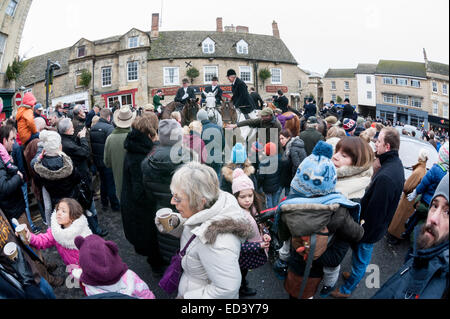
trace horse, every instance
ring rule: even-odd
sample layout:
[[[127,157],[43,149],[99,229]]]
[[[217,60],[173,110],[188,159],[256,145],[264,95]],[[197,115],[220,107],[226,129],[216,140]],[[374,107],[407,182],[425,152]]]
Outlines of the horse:
[[[240,110],[235,108],[231,101],[226,100],[220,110],[224,124],[224,125],[231,124],[236,124],[240,122],[247,120],[245,116]],[[245,126],[238,129],[238,133],[243,141],[249,140],[255,136],[257,132],[257,129],[248,127],[249,126]],[[252,112],[248,114],[249,119],[258,119],[258,114],[257,110],[253,110]]]
[[[217,109],[216,106],[216,95],[217,91],[213,92],[205,93],[206,97],[206,105],[204,108],[208,115],[210,122],[217,124],[219,127],[223,127],[222,115],[220,113]]]
[[[284,113],[281,115],[288,117],[294,114],[294,118],[291,119],[286,121],[285,125],[285,129],[289,131],[293,137],[298,136],[300,132],[300,120],[298,116],[298,115],[293,112],[289,111],[289,112]],[[268,102],[266,107],[268,107],[275,111],[277,109],[275,105],[272,103]]]
[[[223,124],[224,126],[228,124],[236,124],[238,118],[236,110],[231,102],[232,101],[226,100],[223,104],[219,109],[219,111],[222,117]]]
[[[199,109],[197,102],[198,102],[198,99],[188,99],[185,105],[179,102],[174,101],[166,105],[161,116],[161,120],[171,119],[171,114],[176,111],[180,112],[181,116],[181,126],[188,125],[193,121],[196,120],[196,116]]]

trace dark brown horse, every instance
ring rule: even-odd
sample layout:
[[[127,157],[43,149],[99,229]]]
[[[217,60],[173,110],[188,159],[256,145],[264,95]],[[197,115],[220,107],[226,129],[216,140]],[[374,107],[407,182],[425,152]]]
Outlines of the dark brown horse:
[[[171,119],[171,114],[176,111],[180,112],[181,116],[181,126],[189,125],[192,121],[196,120],[197,113],[199,109],[198,103],[198,99],[188,99],[185,105],[179,102],[174,101],[165,106],[164,110],[161,116],[161,120]]]
[[[219,111],[221,113],[223,124],[224,126],[228,124],[236,124],[238,116],[235,108],[231,101],[226,100],[220,108]]]

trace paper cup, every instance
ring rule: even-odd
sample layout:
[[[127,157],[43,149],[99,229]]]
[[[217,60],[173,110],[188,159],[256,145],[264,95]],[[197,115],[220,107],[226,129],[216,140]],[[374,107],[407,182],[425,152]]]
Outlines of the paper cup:
[[[169,232],[174,229],[174,227],[171,222],[173,215],[172,216],[173,212],[170,208],[166,208],[162,209],[157,212],[157,216],[165,231]]]
[[[15,230],[19,235],[21,239],[24,244],[29,245],[29,243],[27,239],[27,233],[26,228],[27,228],[25,224],[20,224],[22,225],[18,225]]]
[[[5,255],[13,261],[14,261],[17,259],[18,255],[18,249],[17,245],[13,242],[7,243],[4,247],[3,251]]]

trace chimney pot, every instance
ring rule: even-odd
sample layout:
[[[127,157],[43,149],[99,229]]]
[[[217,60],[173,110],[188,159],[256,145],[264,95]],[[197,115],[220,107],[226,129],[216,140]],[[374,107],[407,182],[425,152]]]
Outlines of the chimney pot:
[[[152,16],[151,36],[151,38],[158,38],[159,36],[159,13],[153,13]]]
[[[273,36],[277,38],[280,38],[280,33],[278,27],[278,25],[276,21],[273,21],[272,25],[273,31]]]

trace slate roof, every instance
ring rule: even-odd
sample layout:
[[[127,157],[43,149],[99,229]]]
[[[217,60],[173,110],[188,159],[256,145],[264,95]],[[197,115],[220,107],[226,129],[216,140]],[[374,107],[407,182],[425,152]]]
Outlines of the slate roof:
[[[438,74],[446,76],[449,76],[449,66],[450,65],[441,63],[429,61],[428,64],[427,72],[432,73]]]
[[[354,78],[355,76],[356,69],[329,69],[325,75],[324,78]]]
[[[425,63],[402,61],[384,60],[380,60],[378,66],[376,70],[376,74],[380,74],[399,75],[415,77],[426,78],[426,74]]]
[[[297,62],[282,40],[273,36],[244,33],[205,31],[165,31],[159,33],[159,38],[152,40],[149,56],[149,60],[159,60],[173,58],[233,58],[273,62],[288,63],[297,65]],[[215,51],[212,55],[203,53],[201,43],[208,37],[212,39],[215,43]],[[237,53],[235,45],[242,39],[249,45],[249,51],[247,55]]]
[[[45,73],[47,65],[47,60],[49,59],[54,62],[59,62],[62,67],[54,72],[54,76],[65,74],[69,72],[69,67],[68,63],[71,47],[54,51],[38,56],[29,59],[25,61],[26,65],[16,81],[18,87],[23,86],[29,86],[36,82],[45,81]]]
[[[355,74],[375,74],[376,70],[378,65],[376,64],[359,64],[355,72]]]

